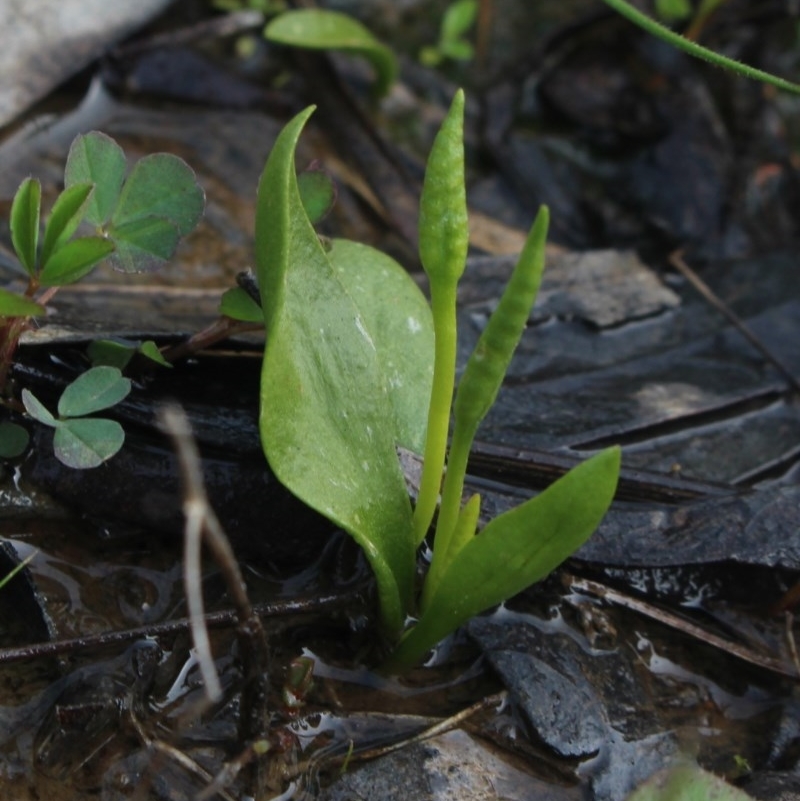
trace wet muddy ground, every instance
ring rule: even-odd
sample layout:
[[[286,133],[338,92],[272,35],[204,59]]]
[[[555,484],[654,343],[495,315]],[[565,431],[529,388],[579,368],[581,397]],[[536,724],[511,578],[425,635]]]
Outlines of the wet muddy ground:
[[[481,430],[471,469],[491,511],[536,491],[584,456],[612,442],[624,446],[619,499],[595,536],[562,570],[490,615],[476,619],[438,650],[432,663],[399,680],[379,675],[370,573],[351,542],[290,498],[267,472],[256,433],[259,337],[241,336],[139,386],[118,412],[130,433],[124,453],[91,474],[60,469],[44,448],[3,470],[0,492],[1,573],[36,549],[29,571],[0,595],[0,798],[196,799],[218,777],[217,798],[246,798],[257,767],[263,798],[621,799],[653,772],[689,757],[763,799],[798,790],[795,612],[800,557],[798,511],[800,284],[796,277],[798,101],[709,69],[660,46],[593,2],[488,3],[473,64],[423,68],[415,58],[420,45],[434,38],[442,3],[380,3],[350,3],[402,56],[401,82],[380,106],[369,99],[369,73],[356,61],[294,59],[264,44],[252,19],[237,17],[233,33],[205,27],[224,18],[188,1],[124,41],[111,32],[43,106],[11,111],[0,147],[0,208],[6,210],[22,177],[37,174],[50,198],[58,189],[68,145],[76,133],[97,128],[115,136],[131,159],[157,149],[178,153],[195,168],[208,197],[206,219],[166,270],[134,277],[98,270],[89,281],[58,293],[53,312],[22,350],[17,378],[53,395],[79,364],[87,341],[101,334],[177,342],[213,321],[220,293],[252,259],[253,207],[258,176],[278,130],[291,113],[314,101],[321,106],[301,144],[300,160],[322,159],[339,183],[339,199],[324,232],[379,244],[416,272],[414,211],[424,156],[455,85],[467,85],[473,254],[459,296],[462,363],[496,303],[524,231],[540,202],[550,204],[554,225],[546,279],[498,404]],[[241,736],[242,647],[220,575],[210,559],[203,576],[224,700],[208,708],[184,618],[179,483],[170,444],[152,425],[155,399],[178,396],[188,409],[203,453],[207,489],[241,557],[251,601],[261,610],[269,641],[269,754],[256,760]],[[703,33],[705,43],[786,76],[797,75],[796,11],[790,3],[728,1]],[[675,249],[759,340],[759,349],[669,263]],[[452,729],[381,756],[371,749],[398,743],[468,709]],[[0,265],[4,285],[15,278],[3,250]],[[301,659],[301,677],[287,686],[290,663]]]

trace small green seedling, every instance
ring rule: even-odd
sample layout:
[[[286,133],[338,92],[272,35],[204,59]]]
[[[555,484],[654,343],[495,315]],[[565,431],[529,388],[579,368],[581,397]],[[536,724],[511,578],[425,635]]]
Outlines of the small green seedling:
[[[435,67],[447,59],[459,61],[468,61],[474,57],[474,47],[465,37],[475,22],[478,10],[478,0],[456,0],[447,7],[442,18],[438,43],[434,46],[425,47],[420,51],[419,58],[421,63],[426,66]]]
[[[124,441],[124,433],[120,424],[113,420],[86,416],[116,405],[130,393],[131,382],[115,367],[101,366],[92,368],[81,375],[65,388],[58,402],[58,417],[53,416],[43,404],[27,389],[22,389],[22,401],[28,414],[41,423],[55,429],[54,444],[55,455],[65,465],[78,469],[97,467],[118,452]]]
[[[548,210],[541,210],[508,288],[468,364],[456,395],[453,440],[433,550],[433,564],[418,602],[414,590],[417,548],[430,527],[442,481],[456,360],[455,289],[464,268],[468,239],[463,154],[463,94],[459,92],[435,143],[426,174],[420,213],[420,253],[431,284],[431,307],[403,269],[386,255],[362,245],[336,240],[326,251],[304,212],[294,168],[295,146],[312,108],[300,114],[280,133],[260,180],[256,220],[256,261],[267,337],[262,374],[260,426],[263,448],[274,473],[294,494],[347,530],[363,548],[376,576],[384,632],[399,644],[387,667],[394,670],[413,665],[445,635],[476,614],[508,598],[546,575],[586,540],[602,518],[615,492],[620,456],[616,447],[602,452],[565,476],[536,498],[494,520],[475,535],[481,502],[476,497],[460,508],[466,460],[477,426],[493,401],[528,316],[542,274]],[[413,513],[396,454],[398,444],[426,455],[417,509]],[[420,614],[416,625],[402,632],[408,616]]]
[[[281,14],[268,23],[264,31],[265,38],[278,44],[307,49],[335,50],[361,56],[371,64],[376,74],[375,94],[380,97],[388,92],[398,73],[397,61],[392,51],[375,38],[372,33],[357,20],[345,13],[321,9],[299,9]]]

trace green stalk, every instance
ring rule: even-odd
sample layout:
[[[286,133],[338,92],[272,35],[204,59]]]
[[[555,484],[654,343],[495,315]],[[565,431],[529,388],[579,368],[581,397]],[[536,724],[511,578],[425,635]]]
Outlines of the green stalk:
[[[418,497],[414,512],[414,543],[419,546],[430,527],[439,497],[446,452],[455,375],[457,339],[456,322],[456,285],[448,283],[438,284],[431,283],[431,302],[434,325],[435,346],[434,369],[423,466]]]
[[[800,84],[796,84],[715,52],[673,31],[632,6],[627,0],[603,0],[609,6],[630,21],[660,39],[691,55],[728,69],[749,78],[767,83],[784,90],[800,94]]]
[[[429,410],[423,468],[419,493],[413,519],[413,533],[415,546],[423,540],[431,524],[438,500],[444,466],[455,375],[456,353],[456,288],[465,266],[468,243],[468,227],[464,165],[463,129],[464,93],[459,90],[435,139],[428,162],[420,204],[420,258],[429,279],[435,338],[435,355],[433,381]]]

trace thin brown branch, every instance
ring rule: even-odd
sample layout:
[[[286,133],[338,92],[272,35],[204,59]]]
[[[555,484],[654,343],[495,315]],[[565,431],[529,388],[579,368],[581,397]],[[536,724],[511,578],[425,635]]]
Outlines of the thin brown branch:
[[[780,659],[764,655],[738,643],[732,642],[688,621],[684,618],[648,603],[624,594],[600,583],[565,574],[564,583],[570,589],[590,594],[658,621],[674,629],[759,667],[766,669],[785,677],[797,680],[800,675],[794,666]]]
[[[669,256],[669,263],[687,279],[709,304],[726,317],[731,323],[755,348],[761,352],[768,361],[774,365],[787,380],[794,390],[800,392],[800,380],[793,373],[755,334],[747,325],[699,276],[684,260],[681,251],[677,251]]]

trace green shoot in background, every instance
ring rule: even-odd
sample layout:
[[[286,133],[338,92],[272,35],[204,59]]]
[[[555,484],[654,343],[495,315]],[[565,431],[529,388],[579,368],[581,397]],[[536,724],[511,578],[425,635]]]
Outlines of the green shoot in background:
[[[275,474],[295,495],[342,527],[362,546],[376,576],[383,632],[398,645],[386,668],[402,670],[419,661],[437,642],[472,616],[516,594],[551,571],[589,537],[610,504],[616,486],[620,455],[616,447],[602,452],[557,481],[547,491],[491,522],[478,534],[479,498],[460,506],[466,460],[477,427],[496,396],[512,354],[527,321],[543,267],[548,210],[540,211],[508,288],[467,366],[456,396],[456,427],[433,550],[435,569],[427,577],[419,605],[414,592],[417,546],[428,531],[441,486],[449,424],[456,360],[455,291],[465,265],[468,238],[463,155],[463,93],[458,93],[432,149],[421,200],[420,254],[431,283],[431,307],[400,265],[371,247],[336,240],[329,251],[321,245],[304,210],[294,168],[295,146],[312,108],[295,117],[279,135],[260,180],[256,220],[256,261],[267,337],[262,374],[260,427],[264,452]],[[418,451],[424,446],[425,464],[417,509],[413,516],[396,453],[397,444]],[[406,618],[420,613],[417,624],[403,633]]]
[[[472,45],[465,37],[474,24],[478,14],[478,0],[455,0],[446,9],[442,18],[438,43],[434,46],[428,46],[421,49],[419,56],[420,61],[424,66],[435,67],[447,59],[459,61],[468,61],[474,57],[474,49]]]
[[[800,93],[800,85],[755,68],[711,50],[672,30],[637,9],[626,0],[603,0],[606,4],[630,21],[659,39],[691,55],[749,78],[767,83],[781,89],[795,93]],[[719,3],[711,1],[703,4],[700,10],[703,20]]]
[[[398,73],[397,61],[391,49],[377,40],[367,28],[354,18],[341,12],[322,9],[299,9],[280,14],[267,25],[264,31],[265,38],[276,43],[294,47],[310,49],[336,50],[361,56],[371,64],[376,74],[375,94],[379,97],[387,94]]]

